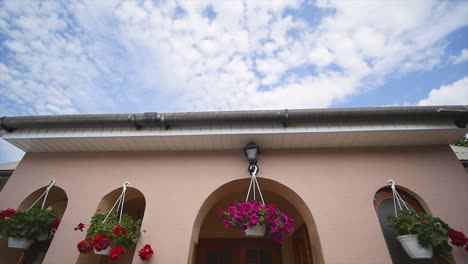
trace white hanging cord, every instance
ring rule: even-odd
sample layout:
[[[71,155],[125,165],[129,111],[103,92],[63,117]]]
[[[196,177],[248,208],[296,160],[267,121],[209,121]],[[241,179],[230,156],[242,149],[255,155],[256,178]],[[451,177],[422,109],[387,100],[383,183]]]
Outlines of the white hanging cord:
[[[256,193],[255,189],[257,188],[261,198],[263,204],[265,205],[264,199],[258,182],[257,179],[256,175],[258,171],[258,167],[255,165],[250,165],[249,170],[250,172],[251,170],[251,180],[247,194],[246,199],[247,202],[252,188],[253,186],[253,192],[254,200],[256,200]]]
[[[124,183],[123,189],[124,189],[122,193],[121,206],[119,207],[121,207],[119,218],[119,224],[121,221],[122,215],[124,207],[125,196],[126,192],[126,186]],[[128,185],[128,182],[127,183]]]
[[[120,208],[120,203],[122,196],[122,194],[121,194],[114,204],[110,210],[108,214],[104,220],[103,223],[105,222],[110,214],[113,210],[117,204],[119,204],[118,209]]]
[[[118,203],[117,211],[118,213],[120,208],[119,221],[120,224],[121,220],[124,205],[125,199],[125,195],[127,188],[127,187],[129,184],[129,182],[125,182],[123,185],[123,189],[121,194],[116,201],[106,216],[102,223],[105,223],[115,207]]]
[[[253,184],[253,199],[256,200],[256,181],[254,181]]]
[[[44,197],[44,199],[41,206],[41,209],[44,209],[45,204],[48,194],[50,190],[54,185],[55,184],[55,180],[51,180],[49,184],[43,194],[26,210],[28,211],[35,206],[38,201],[40,201],[41,198]]]
[[[406,210],[410,212],[412,212],[411,211],[396,189],[395,183],[392,179],[388,180],[388,184],[391,185],[392,192],[394,204],[394,208],[395,216],[398,217],[397,209],[396,205],[398,204],[399,210],[403,210],[402,203]]]
[[[252,176],[251,179],[247,194],[245,201],[247,201],[249,197],[251,188],[252,188],[252,185],[254,181],[254,179]]]

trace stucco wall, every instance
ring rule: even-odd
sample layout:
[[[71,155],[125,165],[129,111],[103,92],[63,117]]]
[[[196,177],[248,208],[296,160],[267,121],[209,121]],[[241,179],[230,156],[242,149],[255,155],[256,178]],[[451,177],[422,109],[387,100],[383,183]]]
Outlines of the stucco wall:
[[[50,179],[55,179],[57,185],[64,189],[68,197],[68,205],[60,226],[45,259],[45,263],[74,263],[79,256],[75,243],[84,238],[84,233],[72,231],[79,222],[87,222],[94,213],[102,197],[127,181],[143,193],[146,199],[146,207],[142,229],[146,230],[141,239],[142,244],[151,243],[155,250],[155,257],[148,263],[169,264],[187,263],[191,244],[192,229],[199,209],[207,197],[220,186],[227,182],[247,177],[245,157],[240,151],[154,153],[150,152],[104,153],[30,153],[26,155],[0,194],[0,208],[16,208],[31,193],[47,184]],[[432,147],[291,150],[264,150],[260,159],[260,177],[269,178],[290,188],[304,200],[311,212],[317,227],[325,263],[330,264],[347,263],[391,263],[373,205],[374,194],[390,178],[422,197],[432,213],[442,218],[456,229],[468,232],[468,176],[448,146],[434,146]],[[459,264],[468,262],[468,256],[457,248],[453,253]],[[136,255],[133,263],[142,263]]]

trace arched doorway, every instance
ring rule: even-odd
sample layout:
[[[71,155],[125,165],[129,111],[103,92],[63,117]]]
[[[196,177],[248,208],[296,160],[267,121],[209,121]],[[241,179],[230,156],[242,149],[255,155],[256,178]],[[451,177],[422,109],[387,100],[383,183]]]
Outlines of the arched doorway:
[[[320,264],[324,263],[319,239],[315,224],[311,213],[304,201],[292,190],[279,182],[263,178],[258,178],[265,200],[267,204],[277,204],[283,211],[294,219],[295,225],[295,231],[292,237],[288,237],[282,245],[278,244],[267,238],[248,238],[242,232],[224,228],[222,220],[218,216],[218,211],[233,202],[245,200],[246,191],[249,185],[250,179],[236,180],[223,185],[213,192],[205,201],[199,211],[193,227],[190,254],[188,264],[234,263],[258,263],[273,264],[277,263],[290,264]]]
[[[146,205],[145,197],[138,189],[131,187],[127,187],[124,204],[124,212],[134,219],[143,219],[145,211]],[[90,264],[94,263],[97,264],[114,263],[118,264],[131,263],[133,259],[137,245],[134,245],[130,247],[125,249],[126,253],[122,256],[120,260],[116,261],[112,261],[108,256],[104,256],[92,254],[80,254],[76,263],[79,264]],[[96,213],[101,213],[106,214],[111,209],[115,202],[121,194],[123,188],[117,188],[103,197],[96,210]]]
[[[20,264],[25,263],[32,263],[37,264],[42,263],[50,245],[50,241],[38,242],[37,241],[32,244],[29,249],[25,250],[20,249],[8,248],[7,243],[7,239],[1,239],[0,254],[0,263],[16,263]],[[62,219],[68,204],[68,198],[64,190],[56,185],[51,187],[47,197],[44,207],[45,208],[58,211],[58,219]],[[26,212],[33,204],[46,190],[47,186],[45,186],[33,192],[23,200],[17,209],[20,212]],[[36,203],[40,206],[43,200],[41,199]]]

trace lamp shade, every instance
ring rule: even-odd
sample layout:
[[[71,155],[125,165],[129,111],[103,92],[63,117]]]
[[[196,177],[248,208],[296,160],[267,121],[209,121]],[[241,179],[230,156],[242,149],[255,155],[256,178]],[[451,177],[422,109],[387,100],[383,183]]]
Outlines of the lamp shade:
[[[247,144],[244,148],[244,152],[250,164],[256,164],[257,162],[257,156],[260,154],[260,150],[259,146],[252,142],[252,143]]]

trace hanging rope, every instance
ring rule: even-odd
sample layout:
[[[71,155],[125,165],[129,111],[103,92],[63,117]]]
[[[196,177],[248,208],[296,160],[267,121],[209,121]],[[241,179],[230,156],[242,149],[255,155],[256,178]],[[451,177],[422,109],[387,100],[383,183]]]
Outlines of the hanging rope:
[[[44,208],[48,194],[50,190],[54,185],[55,184],[55,180],[51,180],[49,184],[43,194],[26,210],[28,211],[35,206],[38,201],[40,201],[41,198],[44,197],[44,199],[41,206],[41,209],[45,209]]]
[[[392,193],[393,194],[394,208],[395,216],[398,217],[398,214],[397,205],[398,203],[399,210],[403,210],[402,203],[403,205],[407,211],[411,212],[413,210],[410,210],[406,203],[402,198],[396,189],[394,181],[390,179],[389,181],[388,179],[388,184],[391,185]]]
[[[262,202],[265,206],[265,204],[261,190],[257,180],[256,174],[258,173],[258,169],[257,165],[250,165],[249,167],[249,171],[251,175],[251,180],[245,201],[248,201],[248,199],[250,195],[251,190],[253,189],[253,200],[256,200],[256,189],[258,189]]]
[[[129,182],[124,182],[122,192],[121,194],[112,207],[106,216],[102,223],[105,223],[115,207],[118,203],[117,210],[118,214],[119,212],[119,224],[121,221],[122,215],[124,207],[125,198],[125,194],[127,189],[127,187],[129,184]]]

